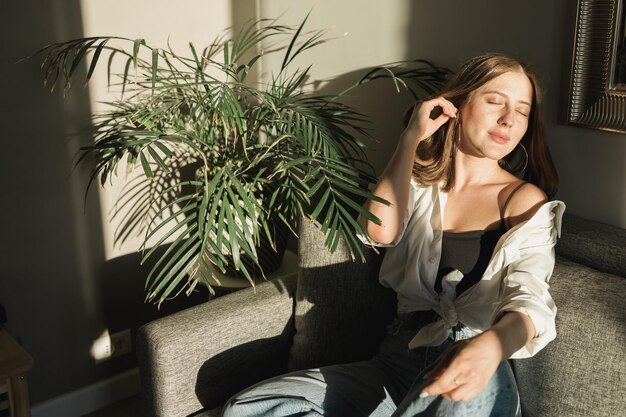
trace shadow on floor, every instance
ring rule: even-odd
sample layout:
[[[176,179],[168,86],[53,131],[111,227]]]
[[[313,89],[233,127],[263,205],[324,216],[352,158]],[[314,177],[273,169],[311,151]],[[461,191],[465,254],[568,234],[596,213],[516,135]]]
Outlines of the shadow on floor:
[[[107,407],[89,414],[82,416],[85,417],[142,417],[141,404],[141,399],[140,395],[136,395],[125,400],[118,402]]]

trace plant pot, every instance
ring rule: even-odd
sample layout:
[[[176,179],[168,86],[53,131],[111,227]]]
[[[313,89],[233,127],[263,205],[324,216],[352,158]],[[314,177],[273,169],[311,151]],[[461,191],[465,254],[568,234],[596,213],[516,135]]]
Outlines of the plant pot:
[[[255,246],[258,257],[260,268],[244,250],[239,251],[239,258],[253,279],[258,279],[265,275],[273,272],[280,267],[284,254],[289,236],[290,230],[280,219],[274,211],[266,219],[275,247],[273,248],[264,230],[260,226],[259,237],[259,244]],[[225,271],[225,275],[233,277],[246,278],[242,271],[236,268],[232,255],[226,255]],[[186,172],[194,172],[194,176],[196,180],[201,181],[204,175],[202,168],[195,164],[191,164],[186,167]],[[265,194],[270,195],[274,189],[271,185],[266,187]],[[258,218],[253,219],[248,218],[247,224],[250,228],[252,222],[258,223]]]
[[[280,219],[271,219],[267,222],[277,249],[272,248],[268,239],[264,231],[261,231],[260,238],[260,244],[256,247],[259,263],[265,275],[275,271],[280,267],[284,254],[289,236],[289,230]],[[249,272],[253,278],[261,278],[262,274],[259,268],[245,252],[241,251],[240,256],[241,261]],[[226,275],[241,277],[245,277],[241,271],[235,269],[234,263],[232,256],[228,256],[228,262],[225,266],[226,270]]]

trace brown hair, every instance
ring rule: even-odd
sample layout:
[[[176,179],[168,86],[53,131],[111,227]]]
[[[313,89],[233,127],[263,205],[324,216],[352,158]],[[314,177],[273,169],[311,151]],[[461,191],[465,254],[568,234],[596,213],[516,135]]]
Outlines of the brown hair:
[[[558,176],[546,142],[541,107],[541,94],[536,74],[522,61],[499,54],[490,53],[477,56],[466,62],[452,77],[437,96],[442,96],[459,108],[468,100],[473,92],[491,80],[507,72],[514,71],[522,71],[530,80],[533,90],[533,97],[527,130],[520,142],[527,150],[528,160],[525,165],[525,155],[520,146],[499,161],[500,166],[512,174],[536,185],[544,191],[549,199],[555,196],[558,186]],[[454,172],[453,168],[455,149],[455,139],[458,134],[459,124],[453,119],[428,138],[422,141],[418,146],[413,170],[413,175],[417,182],[423,185],[432,185],[444,180],[444,190],[449,190],[454,184]],[[405,125],[407,124],[413,108],[405,114]]]

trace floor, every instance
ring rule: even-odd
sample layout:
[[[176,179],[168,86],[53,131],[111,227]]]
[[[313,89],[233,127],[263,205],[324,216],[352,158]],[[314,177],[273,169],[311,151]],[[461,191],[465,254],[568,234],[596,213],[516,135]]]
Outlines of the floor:
[[[138,395],[111,405],[105,408],[83,416],[84,417],[142,417],[140,396]]]

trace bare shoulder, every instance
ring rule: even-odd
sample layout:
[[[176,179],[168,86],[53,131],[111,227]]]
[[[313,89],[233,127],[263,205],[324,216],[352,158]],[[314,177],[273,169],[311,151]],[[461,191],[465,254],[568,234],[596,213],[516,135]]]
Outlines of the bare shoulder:
[[[531,218],[537,211],[540,207],[548,201],[546,194],[540,188],[535,185],[530,183],[526,183],[515,191],[514,190],[521,184],[518,182],[511,185],[513,187],[507,195],[513,192],[509,202],[504,211],[503,216],[508,228],[512,227]]]

